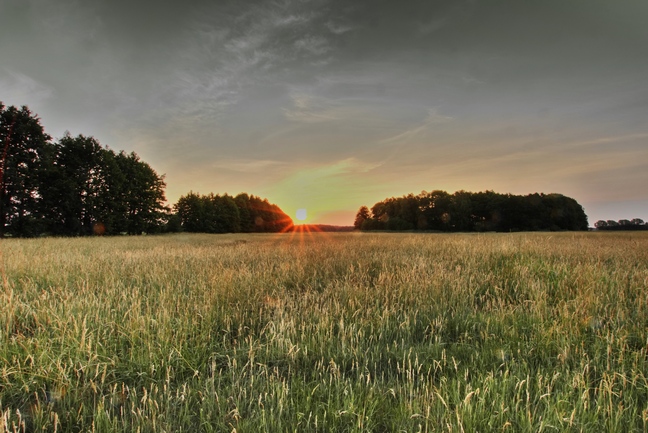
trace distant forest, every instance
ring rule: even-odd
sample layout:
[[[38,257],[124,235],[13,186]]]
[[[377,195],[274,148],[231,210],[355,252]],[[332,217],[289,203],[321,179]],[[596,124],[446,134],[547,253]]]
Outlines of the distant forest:
[[[545,194],[537,193],[524,196],[508,194],[500,194],[492,191],[476,192],[459,191],[452,194],[444,191],[437,190],[430,192],[423,191],[418,195],[411,194],[396,198],[389,198],[377,203],[370,209],[365,206],[361,207],[357,213],[354,224],[357,229],[368,231],[375,230],[423,230],[449,232],[524,231],[588,230],[588,220],[582,206],[574,199],[558,194]]]
[[[276,205],[270,203],[265,199],[243,193],[233,197],[227,194],[223,195],[201,195],[192,192],[180,198],[174,208],[176,213],[170,218],[169,231],[181,231],[210,233],[261,232],[281,232],[289,230],[293,225],[292,219],[287,215]]]
[[[594,225],[597,230],[610,231],[616,231],[639,230],[648,230],[648,223],[645,223],[641,218],[635,218],[631,220],[623,219],[617,221],[611,220],[601,220],[597,221]]]

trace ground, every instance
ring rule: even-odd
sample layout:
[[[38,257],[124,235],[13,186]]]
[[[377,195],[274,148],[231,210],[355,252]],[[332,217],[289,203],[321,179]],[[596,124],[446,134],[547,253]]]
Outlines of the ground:
[[[648,310],[648,233],[393,234],[345,233],[289,233],[285,234],[193,235],[60,239],[1,240],[3,282],[0,306],[0,431],[6,431],[287,431],[645,431],[648,427]]]

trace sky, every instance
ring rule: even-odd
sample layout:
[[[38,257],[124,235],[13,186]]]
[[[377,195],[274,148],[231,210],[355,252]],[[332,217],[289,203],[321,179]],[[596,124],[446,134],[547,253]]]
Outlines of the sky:
[[[297,209],[305,209],[307,223],[351,225],[358,208],[390,197],[435,190],[493,191],[512,194],[559,193],[575,198],[585,209],[591,225],[599,219],[648,218],[648,1],[642,0],[352,0],[184,0],[0,0],[0,100],[6,105],[26,105],[40,117],[46,132],[58,139],[66,132],[94,137],[114,150],[134,151],[165,178],[169,205],[191,190],[202,194],[247,192],[270,200],[295,219]]]

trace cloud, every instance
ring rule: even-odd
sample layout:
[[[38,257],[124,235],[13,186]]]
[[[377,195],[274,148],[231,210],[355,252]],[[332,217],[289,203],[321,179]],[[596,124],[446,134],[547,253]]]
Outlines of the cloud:
[[[311,54],[318,56],[325,54],[333,49],[329,45],[328,40],[323,37],[319,36],[309,36],[302,39],[297,40],[294,44],[295,48],[299,50],[305,51]]]
[[[275,14],[273,24],[275,27],[290,26],[300,25],[307,24],[311,18],[311,16],[304,14],[291,14],[289,15]]]
[[[253,94],[258,87],[271,84],[275,88],[283,83],[291,85],[291,75],[301,73],[304,66],[323,67],[330,62],[330,54],[333,49],[329,39],[333,37],[320,22],[321,16],[319,9],[300,1],[264,2],[243,6],[237,3],[227,6],[220,4],[206,7],[191,25],[195,29],[186,32],[180,51],[180,58],[176,63],[184,65],[176,71],[175,83],[172,91],[182,102],[182,111],[188,115],[200,115],[205,118],[217,119],[229,107],[239,103],[246,95]]]
[[[379,142],[382,144],[398,143],[401,144],[405,143],[427,131],[432,125],[439,125],[451,122],[455,119],[452,117],[439,114],[438,108],[428,109],[428,114],[424,121],[420,125],[413,126],[404,131],[403,131],[396,135],[384,139]]]
[[[390,112],[389,108],[369,97],[333,97],[321,96],[327,92],[317,86],[312,88],[294,88],[290,93],[291,107],[282,109],[285,119],[291,122],[311,125],[327,123],[334,123],[339,132],[343,129],[348,131],[360,128],[372,128],[371,136],[375,133],[373,129],[380,129],[394,122],[388,116]],[[362,143],[356,143],[358,147]]]
[[[254,174],[283,167],[287,164],[279,161],[271,160],[239,159],[228,159],[226,160],[221,160],[211,165],[214,168],[231,171],[245,173],[252,173]]]
[[[427,35],[436,31],[442,28],[446,25],[447,21],[446,17],[438,19],[438,18],[432,20],[425,23],[419,24],[418,29],[419,34],[423,35]]]
[[[6,69],[4,69],[4,77],[0,75],[0,94],[4,98],[3,102],[7,104],[26,105],[30,104],[39,105],[48,100],[54,95],[54,89],[46,85],[27,75]]]
[[[47,0],[28,0],[30,7],[30,11],[35,21],[36,26],[45,28],[50,36],[53,32],[58,37],[67,37],[66,44],[74,40],[96,40],[105,26],[100,16],[95,15],[94,6],[92,2],[77,0],[59,0],[55,2]]]
[[[329,168],[332,173],[342,174],[359,173],[366,173],[378,168],[381,164],[372,162],[364,161],[352,157],[340,161],[333,165]]]
[[[284,117],[290,121],[306,123],[317,123],[333,121],[337,121],[348,126],[359,127],[381,128],[398,122],[398,118],[402,117],[403,108],[398,102],[386,97],[386,83],[390,82],[388,77],[383,70],[364,70],[360,73],[356,72],[337,72],[330,71],[314,76],[312,82],[306,85],[288,85],[289,95],[292,106],[283,109]],[[428,121],[440,123],[451,119],[446,117],[442,118],[434,109],[428,112]]]
[[[341,35],[348,32],[353,30],[354,28],[353,26],[340,23],[338,22],[330,21],[326,23],[326,26],[330,32],[336,35]]]
[[[316,123],[339,120],[341,115],[340,111],[345,106],[330,99],[302,92],[293,92],[290,96],[293,103],[293,109],[284,109],[284,114],[287,119],[294,122],[309,123]]]
[[[443,115],[439,114],[438,108],[432,108],[428,110],[428,116],[426,120],[426,124],[430,125],[435,124],[442,124],[450,122],[454,120],[454,117],[448,116]]]
[[[622,135],[603,137],[589,140],[570,142],[569,145],[576,147],[588,146],[592,146],[602,144],[608,144],[622,142],[632,140],[639,140],[648,138],[648,133],[638,133],[634,134],[620,134]]]

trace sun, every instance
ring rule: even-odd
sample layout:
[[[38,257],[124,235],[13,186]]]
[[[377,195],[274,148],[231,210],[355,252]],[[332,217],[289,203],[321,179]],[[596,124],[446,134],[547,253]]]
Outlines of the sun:
[[[304,221],[307,217],[307,213],[306,209],[302,208],[298,209],[297,208],[296,215],[297,220],[302,221]]]

